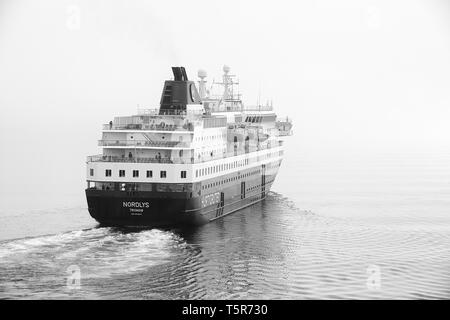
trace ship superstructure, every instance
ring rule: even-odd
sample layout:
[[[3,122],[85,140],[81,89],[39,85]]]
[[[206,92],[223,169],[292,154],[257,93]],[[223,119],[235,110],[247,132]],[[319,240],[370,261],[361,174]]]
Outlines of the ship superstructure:
[[[282,136],[290,135],[292,124],[288,119],[278,121],[271,104],[245,107],[240,95],[236,93],[234,76],[229,74],[230,68],[224,65],[223,81],[215,84],[223,88],[222,94],[214,96],[206,87],[206,72],[199,71],[199,91],[194,81],[189,81],[184,67],[172,67],[174,79],[165,81],[159,108],[138,110],[136,115],[116,118],[103,126],[102,139],[98,142],[103,149],[103,154],[87,157],[87,186],[86,193],[90,215],[103,225],[128,226],[151,226],[205,223],[260,201],[265,198],[275,178],[283,158],[283,145]]]

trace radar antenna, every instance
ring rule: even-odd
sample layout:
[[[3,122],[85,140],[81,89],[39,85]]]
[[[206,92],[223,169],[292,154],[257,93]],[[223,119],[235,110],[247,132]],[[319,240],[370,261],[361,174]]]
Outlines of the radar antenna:
[[[204,70],[200,69],[199,71],[198,69],[198,77],[200,78],[199,85],[199,90],[200,98],[203,99],[207,98],[206,81],[204,80],[207,76],[207,72]]]

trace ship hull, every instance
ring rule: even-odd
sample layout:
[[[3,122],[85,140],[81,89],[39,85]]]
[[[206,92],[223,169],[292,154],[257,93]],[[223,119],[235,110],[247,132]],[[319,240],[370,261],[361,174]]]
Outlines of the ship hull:
[[[123,226],[127,227],[148,226],[153,227],[187,225],[201,225],[222,217],[264,200],[276,175],[272,177],[267,176],[267,182],[249,190],[241,187],[241,183],[222,189],[218,188],[203,196],[191,197],[187,194],[176,194],[156,192],[136,192],[101,190],[92,188],[86,189],[89,214],[103,226]]]

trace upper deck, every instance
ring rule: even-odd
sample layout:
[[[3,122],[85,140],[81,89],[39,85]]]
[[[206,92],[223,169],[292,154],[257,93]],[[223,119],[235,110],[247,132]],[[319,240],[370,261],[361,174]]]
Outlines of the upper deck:
[[[201,110],[194,110],[180,111],[176,110],[172,111],[165,111],[164,114],[159,114],[160,110],[155,108],[156,109],[138,109],[138,115],[115,117],[113,121],[103,125],[103,132],[126,131],[134,132],[137,130],[141,131],[162,132],[193,133],[195,129],[199,129],[219,127],[225,127],[227,123],[227,118],[223,116],[207,114]]]
[[[173,68],[175,79],[166,81],[162,93],[160,107],[148,109],[138,108],[136,115],[116,117],[108,123],[103,125],[102,137],[98,142],[99,146],[103,147],[103,154],[89,157],[87,162],[119,162],[142,163],[181,164],[194,164],[218,160],[269,149],[278,148],[282,146],[276,124],[276,115],[273,111],[272,103],[264,105],[250,106],[245,106],[240,99],[241,95],[235,93],[233,76],[228,74],[229,69],[224,69],[225,73],[223,79],[224,92],[222,96],[212,95],[206,88],[204,78],[206,74],[201,74],[200,90],[199,94],[193,81],[188,81],[184,68]]]
[[[226,152],[213,156],[209,155],[205,155],[198,157],[192,157],[180,156],[180,154],[175,153],[165,157],[149,157],[132,154],[132,156],[108,154],[104,154],[88,156],[86,162],[119,162],[142,163],[154,163],[177,164],[190,164],[201,163],[238,156],[264,150],[277,149],[283,146],[283,140],[274,140],[272,141],[267,141],[256,146],[245,148],[245,145],[240,146],[234,150]]]

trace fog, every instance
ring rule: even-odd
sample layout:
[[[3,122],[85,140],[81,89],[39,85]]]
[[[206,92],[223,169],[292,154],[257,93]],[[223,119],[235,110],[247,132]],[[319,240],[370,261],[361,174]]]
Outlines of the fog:
[[[229,65],[232,73],[238,75],[244,102],[250,104],[271,99],[277,112],[293,118],[297,153],[304,148],[316,148],[325,154],[338,149],[364,150],[377,149],[428,148],[448,145],[450,138],[450,1],[360,1],[120,1],[0,0],[0,124],[1,178],[0,195],[4,201],[13,194],[82,194],[85,183],[85,156],[101,153],[96,141],[101,137],[101,125],[119,115],[129,115],[136,112],[137,105],[149,107],[158,106],[164,79],[172,77],[170,66],[185,66],[190,78],[195,79],[198,68],[207,69],[209,82],[220,77],[223,64]]]

